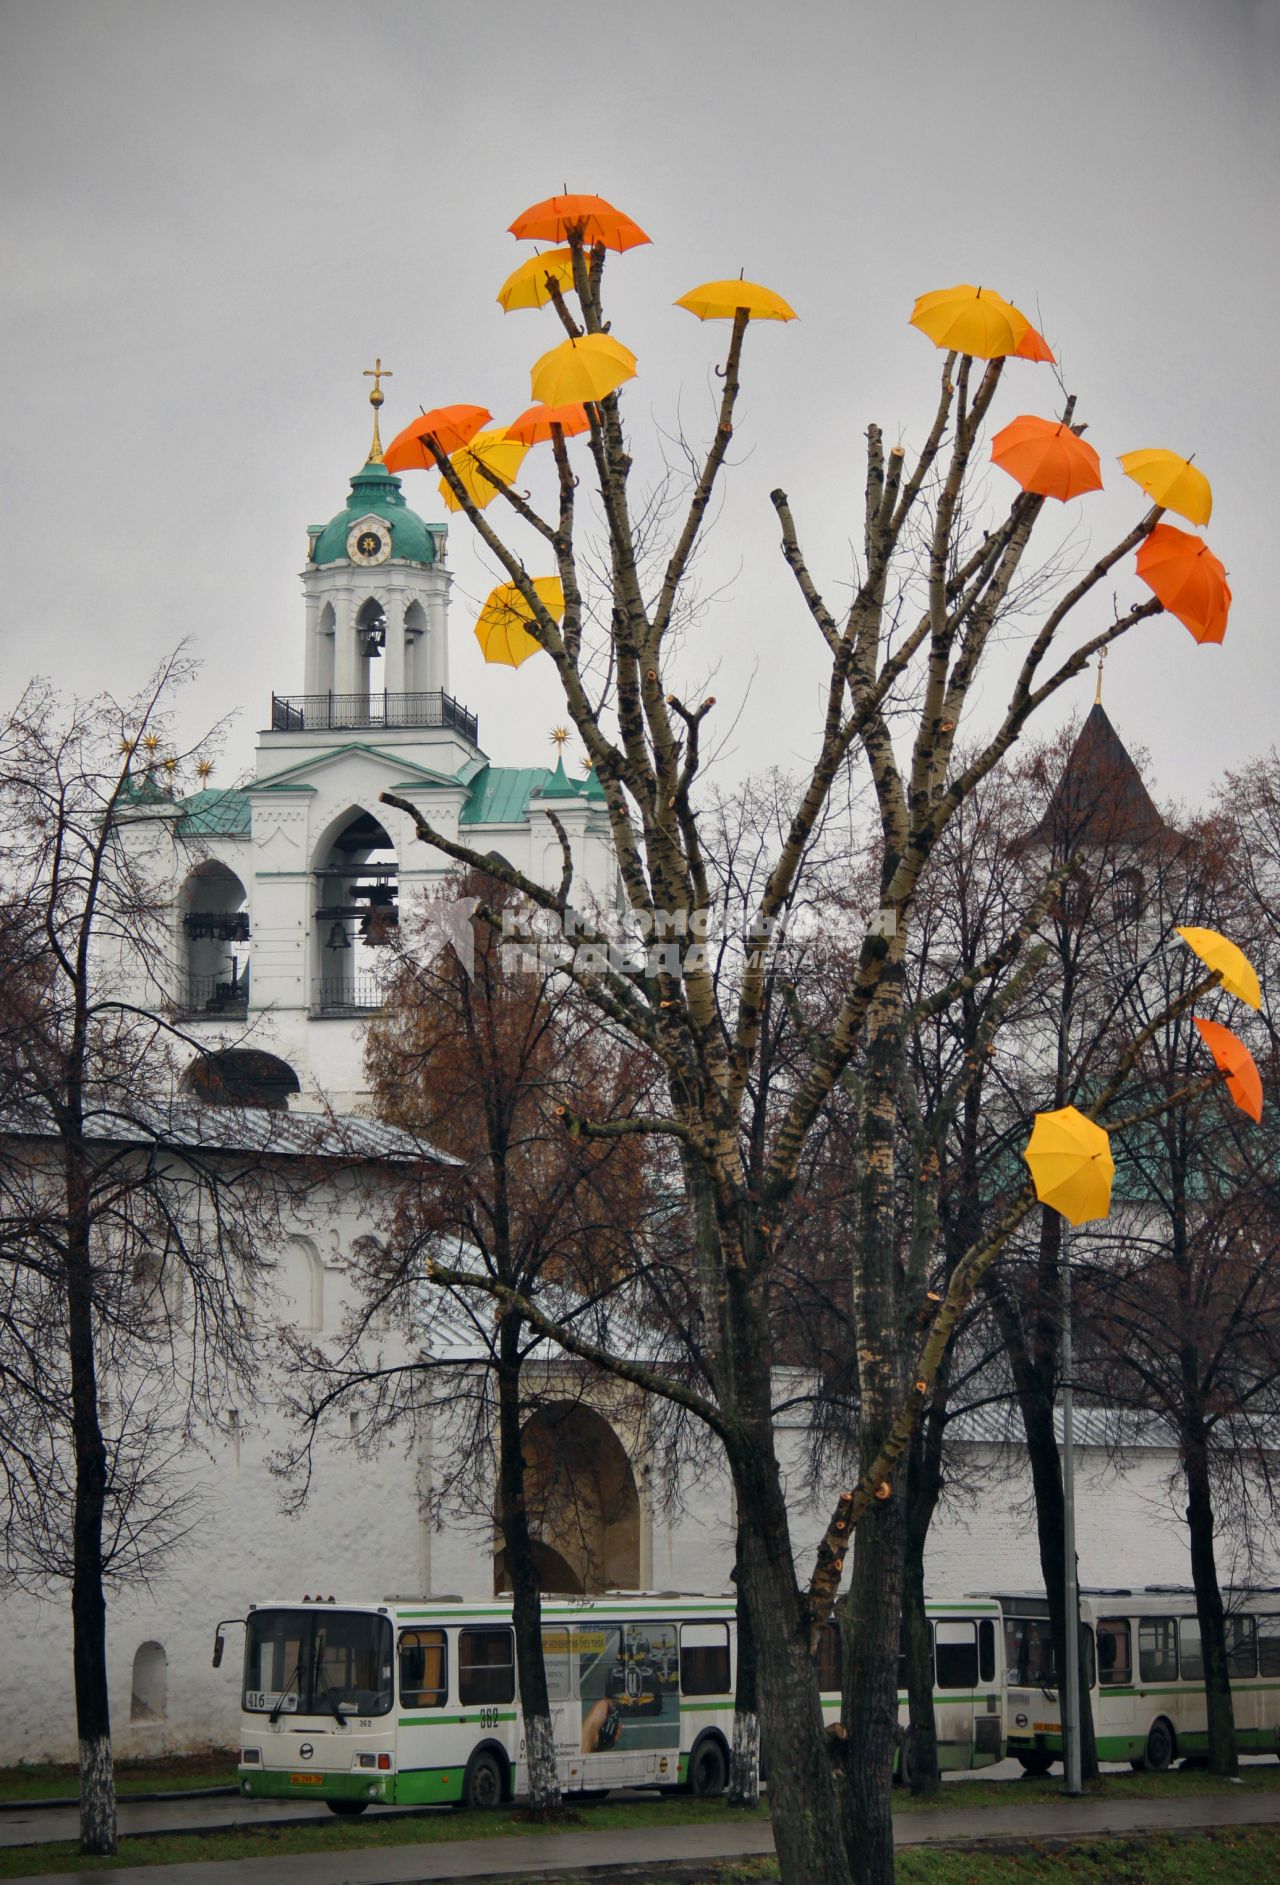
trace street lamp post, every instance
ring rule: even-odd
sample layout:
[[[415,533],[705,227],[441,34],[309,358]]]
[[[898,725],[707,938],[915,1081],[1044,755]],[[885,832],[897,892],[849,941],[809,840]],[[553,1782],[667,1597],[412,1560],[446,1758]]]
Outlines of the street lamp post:
[[[1064,1538],[1065,1658],[1062,1718],[1066,1793],[1074,1798],[1082,1793],[1079,1600],[1075,1529],[1073,1399],[1073,1359],[1070,1270],[1070,1232],[1064,1228],[1061,1259],[1062,1279],[1062,1382]]]

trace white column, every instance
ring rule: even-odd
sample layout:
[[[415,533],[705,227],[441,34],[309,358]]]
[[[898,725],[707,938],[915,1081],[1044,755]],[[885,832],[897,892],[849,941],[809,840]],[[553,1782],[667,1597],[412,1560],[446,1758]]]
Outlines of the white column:
[[[321,691],[320,671],[321,672],[319,619],[321,605],[319,599],[314,593],[309,593],[305,601],[305,638],[304,693],[311,694]]]
[[[361,688],[361,659],[359,655],[355,627],[356,605],[348,595],[335,600],[335,670],[334,691],[341,694],[357,694]]]
[[[397,591],[388,595],[385,606],[386,622],[386,644],[383,655],[383,685],[388,693],[400,693],[406,691],[406,665],[404,613],[408,600],[404,593]]]
[[[432,571],[427,607],[429,628],[425,686],[430,691],[449,691],[448,654],[448,588],[450,579],[448,573],[437,565]]]

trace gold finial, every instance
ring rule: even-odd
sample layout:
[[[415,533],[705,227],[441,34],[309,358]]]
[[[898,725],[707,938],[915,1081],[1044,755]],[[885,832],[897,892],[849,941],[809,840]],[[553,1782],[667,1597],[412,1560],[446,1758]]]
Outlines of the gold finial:
[[[153,731],[149,731],[142,736],[142,744],[149,758],[154,758],[162,742],[160,735]]]
[[[580,764],[584,772],[590,774],[594,769],[594,761],[589,753],[583,753],[580,758]]]
[[[552,730],[550,737],[551,743],[562,751],[570,737],[569,730],[564,725],[557,725]]]
[[[210,777],[214,768],[213,761],[207,757],[203,756],[197,760],[195,769],[197,776],[203,785]]]
[[[1095,705],[1101,705],[1102,701],[1103,675],[1103,666],[1109,650],[1104,646],[1098,652],[1096,689],[1095,694]]]
[[[363,377],[374,377],[375,385],[369,395],[369,401],[374,410],[373,435],[368,462],[379,464],[383,463],[383,454],[379,435],[378,412],[385,399],[380,382],[383,377],[393,377],[391,370],[382,368],[380,357],[375,357],[375,369],[365,369]]]

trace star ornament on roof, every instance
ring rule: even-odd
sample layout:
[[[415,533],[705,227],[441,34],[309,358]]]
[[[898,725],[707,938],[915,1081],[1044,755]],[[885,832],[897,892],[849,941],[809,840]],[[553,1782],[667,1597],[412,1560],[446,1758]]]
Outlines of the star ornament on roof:
[[[571,738],[568,728],[562,725],[558,725],[553,728],[549,737],[552,744],[561,751]]]

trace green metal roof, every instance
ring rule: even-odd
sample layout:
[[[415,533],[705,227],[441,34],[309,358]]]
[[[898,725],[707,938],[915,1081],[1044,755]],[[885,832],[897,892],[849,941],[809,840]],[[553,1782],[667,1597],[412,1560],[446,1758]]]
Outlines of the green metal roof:
[[[559,798],[577,798],[583,795],[578,786],[568,778],[564,770],[562,755],[557,760],[556,768],[548,777],[541,789],[541,796]]]
[[[511,768],[488,765],[475,776],[470,785],[470,793],[460,816],[460,825],[487,825],[519,822],[524,819],[530,798],[585,800],[602,805],[605,801],[603,789],[594,771],[579,781],[566,776],[562,759],[558,759],[554,770],[546,767]],[[460,774],[458,783],[466,783]]]
[[[179,801],[178,808],[181,814],[178,829],[186,835],[215,835],[248,836],[251,828],[251,803],[245,792],[237,788],[211,789],[202,790]]]
[[[419,515],[408,507],[402,493],[400,479],[379,462],[368,461],[352,479],[350,493],[346,506],[323,527],[313,546],[310,561],[319,566],[347,560],[347,537],[357,519],[374,513],[390,526],[393,559],[432,565],[437,559],[436,536]]]

